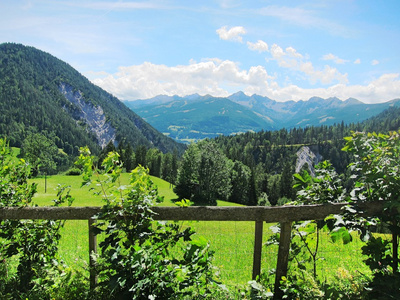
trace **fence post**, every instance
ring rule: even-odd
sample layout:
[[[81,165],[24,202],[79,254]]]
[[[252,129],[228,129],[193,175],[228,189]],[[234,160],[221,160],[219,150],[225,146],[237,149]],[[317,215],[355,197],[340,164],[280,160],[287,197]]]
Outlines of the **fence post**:
[[[257,279],[257,276],[259,276],[261,271],[261,261],[262,249],[263,229],[263,221],[255,221],[255,238],[254,243],[253,264],[253,268],[252,279],[255,280]]]
[[[90,288],[92,291],[95,287],[97,283],[97,276],[95,268],[95,262],[92,257],[92,252],[93,254],[97,253],[97,237],[94,233],[93,230],[94,222],[96,222],[92,219],[88,219],[89,237],[89,260],[90,280]]]
[[[291,237],[291,230],[292,222],[288,221],[281,223],[280,242],[279,241],[278,257],[277,264],[275,281],[274,290],[274,299],[282,299],[282,292],[280,288],[280,282],[282,277],[287,275],[288,263],[288,259],[290,247]]]

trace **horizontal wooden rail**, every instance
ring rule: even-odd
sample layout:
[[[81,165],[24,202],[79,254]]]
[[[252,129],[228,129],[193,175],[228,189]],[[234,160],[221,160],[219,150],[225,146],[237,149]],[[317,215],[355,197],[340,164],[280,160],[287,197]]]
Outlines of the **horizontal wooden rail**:
[[[323,204],[319,205],[283,206],[277,207],[227,207],[205,206],[177,207],[152,207],[155,214],[154,219],[159,220],[172,220],[176,221],[181,220],[210,221],[264,221],[273,223],[278,222],[313,220],[323,219],[329,215],[334,214],[340,214],[342,209],[346,204]],[[54,220],[58,219],[73,220],[87,220],[92,218],[102,209],[99,207],[25,207],[21,208],[17,207],[4,207],[0,209],[0,219],[41,219]],[[383,205],[383,201],[377,202],[362,203],[360,206],[364,209],[364,215],[374,215],[382,211]]]
[[[253,259],[253,270],[252,277],[255,281],[261,273],[261,254],[262,248],[263,222],[274,223],[281,223],[281,237],[279,246],[276,272],[275,289],[274,299],[281,299],[280,281],[282,276],[286,276],[288,264],[288,256],[290,247],[291,233],[291,224],[296,221],[315,220],[323,219],[332,214],[340,214],[346,203],[340,204],[330,204],[291,206],[269,207],[216,207],[202,206],[180,207],[154,207],[152,208],[155,213],[154,219],[159,220],[171,220],[176,221],[183,220],[206,221],[255,221],[255,233]],[[97,244],[96,237],[92,230],[93,222],[93,218],[101,211],[101,207],[2,207],[0,210],[0,219],[27,219],[66,220],[88,220],[89,234],[89,253],[96,252]],[[382,210],[384,206],[383,200],[376,202],[367,202],[358,204],[365,216],[377,216]],[[90,256],[90,285],[93,289],[96,285],[97,278],[93,267],[94,263]]]

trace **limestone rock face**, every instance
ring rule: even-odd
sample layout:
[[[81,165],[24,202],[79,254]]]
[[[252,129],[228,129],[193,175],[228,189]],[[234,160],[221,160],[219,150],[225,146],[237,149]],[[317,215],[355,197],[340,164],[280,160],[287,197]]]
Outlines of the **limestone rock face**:
[[[299,173],[301,169],[304,165],[308,165],[308,168],[312,176],[315,176],[315,171],[314,166],[320,162],[322,161],[322,156],[318,153],[317,149],[313,151],[309,146],[304,146],[300,148],[296,154],[297,156],[295,173]]]
[[[115,129],[107,122],[106,117],[103,110],[100,106],[95,106],[91,103],[85,100],[83,95],[79,90],[77,91],[71,86],[62,82],[59,87],[60,92],[64,95],[66,99],[72,103],[75,107],[74,111],[73,116],[78,122],[83,122],[87,125],[87,129],[95,134],[97,138],[99,144],[103,149],[111,140],[114,144],[116,136]]]

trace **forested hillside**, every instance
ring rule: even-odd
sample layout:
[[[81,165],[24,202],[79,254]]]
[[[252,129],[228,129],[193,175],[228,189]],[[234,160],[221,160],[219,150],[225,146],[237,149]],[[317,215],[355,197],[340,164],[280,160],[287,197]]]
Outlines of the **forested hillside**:
[[[6,136],[12,146],[21,146],[25,137],[31,132],[39,132],[53,138],[58,148],[62,149],[65,153],[76,155],[80,146],[88,145],[96,154],[109,141],[100,141],[100,137],[107,138],[103,131],[108,130],[110,138],[116,144],[124,139],[128,143],[133,147],[142,145],[148,148],[155,147],[163,152],[176,151],[183,152],[184,146],[161,134],[117,99],[92,83],[69,65],[49,54],[33,48],[17,44],[8,43],[0,45],[0,136]]]
[[[353,157],[342,150],[345,144],[344,137],[351,135],[351,131],[386,132],[400,129],[400,107],[392,107],[377,116],[361,123],[347,125],[343,123],[331,126],[326,126],[286,129],[271,131],[249,132],[234,136],[221,136],[210,140],[206,140],[190,146],[184,154],[176,182],[177,186],[175,190],[181,198],[190,198],[195,201],[204,201],[208,204],[213,204],[217,198],[248,205],[281,204],[295,198],[295,192],[292,187],[298,151],[305,145],[322,160],[329,160],[340,175],[346,188],[352,184],[351,179],[346,173],[346,169]],[[208,190],[215,182],[219,183],[214,190]],[[210,178],[212,176],[217,176],[209,180],[204,177]]]

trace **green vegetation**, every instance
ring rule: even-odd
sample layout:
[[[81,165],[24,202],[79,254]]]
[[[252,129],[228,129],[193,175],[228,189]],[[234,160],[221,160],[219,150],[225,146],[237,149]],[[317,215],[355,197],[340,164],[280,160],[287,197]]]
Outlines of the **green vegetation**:
[[[154,222],[151,209],[158,198],[155,185],[165,200],[157,205],[172,205],[179,199],[182,206],[191,201],[197,204],[218,205],[282,205],[288,202],[300,205],[317,203],[350,202],[342,214],[319,221],[295,222],[292,228],[291,258],[288,276],[281,279],[282,285],[278,292],[291,299],[390,299],[399,292],[400,281],[398,252],[399,210],[400,108],[392,107],[380,115],[360,124],[284,129],[273,131],[248,132],[237,136],[224,136],[190,145],[180,160],[184,147],[161,135],[124,107],[118,100],[90,83],[68,65],[36,49],[13,44],[1,44],[0,50],[0,135],[6,136],[11,145],[22,148],[10,148],[5,139],[0,139],[0,207],[21,207],[37,205],[103,206],[101,214],[107,221],[97,225],[101,250],[98,257],[99,286],[91,298],[122,295],[139,299],[149,296],[151,291],[165,298],[179,294],[181,298],[271,299],[279,228],[276,224],[267,224],[264,235],[263,274],[255,281],[248,283],[251,273],[254,232],[254,222]],[[0,298],[59,299],[88,299],[88,221],[25,221],[0,220]],[[110,142],[102,151],[94,135],[86,133],[89,125],[77,117],[80,111],[59,92],[60,84],[67,84],[82,96],[83,101],[102,107],[108,122],[116,129],[117,143]],[[314,178],[305,166],[297,175],[294,168],[298,148],[305,145],[310,146],[314,152],[329,160],[318,165]],[[383,213],[373,218],[362,217],[357,203],[381,200],[385,205]],[[79,146],[87,145],[96,156],[85,155],[73,166]],[[94,188],[103,187],[94,194],[87,185],[81,187],[81,174],[86,183],[95,183]],[[115,215],[138,215],[143,217],[135,223]],[[229,287],[228,292],[215,283],[218,278]],[[396,131],[386,134],[362,133],[368,130],[382,132]],[[219,278],[214,271],[212,264],[220,270]],[[58,174],[43,177],[43,173]]]
[[[78,155],[79,147],[87,145],[94,153],[98,153],[100,149],[96,135],[88,130],[88,121],[80,117],[81,108],[69,101],[60,91],[61,85],[66,85],[83,97],[83,101],[96,107],[101,106],[108,123],[115,129],[116,144],[124,140],[134,148],[143,144],[146,148],[156,147],[164,153],[173,151],[174,149],[180,153],[184,150],[184,146],[158,132],[116,98],[93,84],[69,65],[49,54],[31,47],[10,43],[0,44],[0,112],[0,137],[6,136],[11,146],[21,147],[23,141],[30,132],[46,133],[48,138],[55,137],[54,143],[68,155]]]
[[[237,289],[246,290],[247,283],[251,278],[254,235],[254,222],[212,222],[179,222],[183,227],[190,226],[195,230],[197,235],[205,237],[210,244],[210,250],[215,251],[213,263],[219,270],[221,281],[233,290]],[[326,278],[329,282],[335,280],[339,268],[348,275],[348,280],[359,272],[368,275],[368,269],[362,262],[361,247],[365,244],[356,241],[346,245],[331,242],[328,232],[324,231],[321,234],[321,240],[319,255],[324,258],[316,268],[321,280]],[[67,221],[61,233],[59,256],[72,268],[84,271],[88,264],[88,229],[87,221]],[[48,178],[48,184],[55,187],[59,181],[71,185],[71,194],[75,196],[74,206],[101,206],[101,201],[92,194],[87,187],[80,188],[81,178],[77,176],[54,175]],[[151,177],[158,189],[160,195],[165,197],[163,202],[157,205],[174,205],[173,201],[177,198],[171,188],[169,183],[158,178]],[[262,267],[265,272],[276,267],[277,246],[270,246],[263,249]],[[37,183],[39,193],[35,194],[35,202],[45,205],[49,204],[55,195],[55,190],[51,196],[39,192],[44,190],[44,178],[30,179]],[[269,227],[274,224],[265,224],[264,243],[266,244],[273,233]],[[239,205],[238,204],[222,201],[218,201],[219,206]],[[128,183],[128,174],[122,173],[122,182]]]
[[[19,221],[11,220],[0,220],[0,238],[1,242],[0,253],[0,272],[1,276],[0,285],[0,296],[5,299],[29,298],[38,299],[46,297],[47,291],[56,285],[55,279],[61,274],[57,258],[58,246],[60,238],[60,229],[64,226],[65,220],[23,220]],[[6,141],[0,138],[0,207],[26,207],[34,205],[33,198],[36,191],[36,184],[30,184],[27,179],[30,173],[29,165],[23,160],[15,160]],[[73,200],[65,186],[58,185],[57,195],[53,205],[58,206],[64,203],[71,204]],[[8,274],[9,263],[15,261],[13,266],[16,270],[14,274]]]
[[[141,107],[135,107],[135,102],[126,101],[125,104],[145,119],[160,132],[166,133],[172,138],[178,141],[187,143],[191,140],[197,141],[206,138],[212,138],[218,135],[224,135],[228,136],[237,132],[258,131],[267,128],[273,128],[272,122],[263,118],[247,107],[238,104],[226,98],[215,98],[210,96],[206,96],[196,100],[192,99],[189,100],[180,98],[172,100],[166,104],[157,104]]]
[[[96,168],[93,159],[88,148],[83,148],[77,164],[83,165],[83,185],[94,185],[94,193],[105,202],[100,213],[95,217],[98,219],[94,227],[96,234],[102,234],[104,238],[99,245],[100,250],[97,255],[92,254],[98,276],[98,282],[92,292],[100,299],[148,299],[154,298],[169,299],[173,297],[193,299],[197,297],[208,298],[210,293],[210,289],[215,283],[211,262],[213,253],[209,251],[208,242],[203,238],[193,238],[194,232],[190,227],[182,230],[178,224],[161,222],[154,222],[152,206],[162,201],[148,174],[147,170],[142,167],[138,167],[130,173],[128,184],[123,184],[120,180],[122,165],[116,152],[110,152],[102,162],[102,169]]]
[[[343,299],[393,299],[400,291],[399,284],[400,282],[398,244],[400,209],[399,185],[400,131],[394,131],[387,134],[353,132],[351,136],[346,138],[346,144],[343,150],[354,155],[354,162],[348,166],[353,184],[350,190],[344,189],[343,182],[330,163],[325,161],[317,166],[316,176],[312,177],[307,171],[295,175],[297,182],[296,186],[300,188],[297,194],[297,204],[305,204],[342,202],[349,203],[345,206],[342,214],[331,216],[322,221],[312,221],[300,222],[293,224],[291,250],[292,259],[296,266],[295,270],[288,274],[288,278],[282,278],[284,285],[278,293],[284,294],[290,298],[310,299],[330,297]],[[320,280],[317,273],[318,260],[321,258],[319,252],[319,244],[322,229],[328,230],[333,242],[340,240],[345,244],[351,243],[354,236],[351,232],[356,231],[359,238],[366,243],[361,248],[365,263],[369,268],[369,276],[359,280],[357,290],[348,290],[345,295],[332,285]],[[364,216],[360,204],[374,201],[383,202],[384,207],[382,212],[374,216]],[[391,238],[383,237],[376,234],[378,227],[391,233]]]
[[[333,234],[329,232],[329,218],[325,226],[308,222],[296,224],[293,231],[292,256],[288,278],[282,278],[282,292],[292,298],[311,299],[332,297],[336,299],[357,299],[366,293],[364,289],[371,279],[371,290],[377,290],[377,284],[386,283],[396,287],[397,277],[393,275],[393,260],[386,258],[391,269],[385,268],[383,272],[373,269],[369,270],[367,266],[375,266],[376,253],[387,253],[389,245],[385,236],[374,235],[373,241],[382,241],[381,243],[365,244],[359,239],[356,233],[347,234],[340,223],[336,222]],[[271,277],[268,270],[275,268],[276,247],[272,245],[264,249],[263,262],[263,274],[258,282],[251,282],[251,289],[246,283],[250,277],[252,260],[254,225],[250,222],[187,222],[176,225],[185,231],[188,225],[196,230],[195,241],[200,235],[210,242],[210,251],[216,250],[213,262],[221,271],[221,279],[230,287],[230,292],[212,289],[207,292],[213,298],[229,296],[233,298],[260,297],[268,300],[272,295]],[[87,272],[87,222],[67,222],[65,227],[61,232],[59,259],[63,259],[77,271],[70,275],[69,287],[74,287],[73,293],[83,295],[85,284],[81,284],[83,279],[82,275]],[[347,198],[344,188],[340,187],[341,182],[329,163],[325,163],[319,168],[315,179],[308,176],[306,171],[296,176],[303,191],[298,198],[301,203],[329,202]],[[61,180],[75,186],[74,191],[80,190],[82,199],[77,198],[75,205],[80,201],[97,205],[99,198],[90,200],[88,187],[78,188],[80,179],[76,176],[57,175],[49,177],[49,185]],[[104,160],[105,167],[104,174],[98,179],[99,183],[109,180],[113,190],[113,181],[119,178],[120,171],[110,173],[109,168],[114,165],[111,155]],[[51,285],[53,293],[56,289],[63,289],[68,297],[73,292],[64,283],[52,281]],[[169,183],[157,178],[161,190],[168,191],[170,201],[177,197],[173,194]],[[390,136],[379,135],[384,149],[394,153],[396,141],[390,149],[388,143],[384,143]],[[121,185],[129,184],[129,174],[121,173]],[[265,243],[269,245],[275,235],[267,229]],[[44,204],[51,200],[43,198],[42,194],[37,194],[35,199]],[[367,256],[367,265],[362,264],[363,254]],[[43,185],[43,179],[31,179]],[[223,248],[230,249],[229,253],[223,253]],[[104,288],[110,284],[103,280]],[[194,292],[190,288],[183,293]],[[383,152],[376,157],[385,157]],[[93,169],[86,166],[86,172]],[[393,169],[387,169],[391,171],[387,174],[393,174]],[[352,240],[358,240],[358,242],[347,243]],[[82,160],[80,165],[87,166]],[[393,133],[390,138],[396,140]],[[102,235],[101,241],[107,237]],[[39,185],[39,191],[44,187]],[[235,256],[235,263],[231,258]],[[91,177],[85,177],[87,181]],[[64,244],[66,250],[62,250]],[[81,289],[76,288],[80,285]]]

